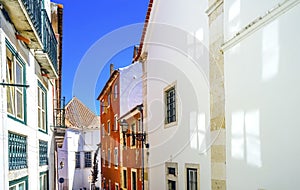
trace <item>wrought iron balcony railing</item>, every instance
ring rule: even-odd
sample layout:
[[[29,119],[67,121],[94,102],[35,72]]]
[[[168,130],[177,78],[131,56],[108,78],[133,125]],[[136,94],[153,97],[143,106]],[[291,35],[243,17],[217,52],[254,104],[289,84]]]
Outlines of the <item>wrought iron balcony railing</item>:
[[[52,78],[57,78],[57,42],[56,37],[51,24],[50,20],[42,2],[42,0],[0,0],[0,2],[8,13],[10,18],[16,29],[19,34],[26,39],[28,39],[28,47],[35,50],[35,56],[42,68],[42,70]]]
[[[57,72],[57,42],[56,37],[46,11],[45,9],[42,10],[43,28],[42,32],[43,40],[43,47],[44,47],[43,51],[48,54],[49,57],[51,61],[56,72]]]

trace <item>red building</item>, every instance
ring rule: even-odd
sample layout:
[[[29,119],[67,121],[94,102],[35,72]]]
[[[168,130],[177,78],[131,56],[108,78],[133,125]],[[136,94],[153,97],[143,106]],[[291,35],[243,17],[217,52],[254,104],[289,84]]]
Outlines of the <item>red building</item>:
[[[138,105],[120,117],[120,131],[122,132],[121,137],[121,142],[120,146],[121,154],[121,164],[120,162],[121,169],[122,187],[123,189],[140,190],[142,189],[142,180],[143,182],[145,172],[143,170],[144,165],[143,164],[144,159],[143,156],[143,137],[144,139],[143,132],[142,115],[142,111],[143,105]]]
[[[101,167],[102,175],[101,173],[102,188],[106,190],[120,190],[120,182],[121,180],[120,175],[121,171],[119,165],[119,144],[120,140],[118,120],[120,112],[119,79],[120,73],[116,70],[113,71],[113,66],[111,66],[111,73],[110,77],[97,99],[100,101],[100,119],[101,151]]]

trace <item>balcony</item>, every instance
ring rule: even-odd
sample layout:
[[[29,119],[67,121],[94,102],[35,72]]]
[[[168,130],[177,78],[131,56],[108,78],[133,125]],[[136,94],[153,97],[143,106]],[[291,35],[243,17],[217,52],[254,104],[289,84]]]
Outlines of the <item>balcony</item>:
[[[43,8],[42,1],[38,0],[0,0],[0,2],[8,13],[11,20],[19,34],[30,41],[26,45],[31,49],[35,50],[35,56],[38,62],[40,63],[43,73],[51,78],[57,78],[57,40],[47,13]]]

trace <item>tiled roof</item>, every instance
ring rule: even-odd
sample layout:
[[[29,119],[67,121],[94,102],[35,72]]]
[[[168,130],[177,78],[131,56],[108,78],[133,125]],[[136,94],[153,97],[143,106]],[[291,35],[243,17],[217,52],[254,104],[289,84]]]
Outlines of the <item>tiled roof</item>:
[[[86,106],[77,98],[75,97],[73,97],[71,101],[65,106],[65,115],[66,123],[67,127],[82,128],[99,128],[100,122],[99,117],[97,116]]]

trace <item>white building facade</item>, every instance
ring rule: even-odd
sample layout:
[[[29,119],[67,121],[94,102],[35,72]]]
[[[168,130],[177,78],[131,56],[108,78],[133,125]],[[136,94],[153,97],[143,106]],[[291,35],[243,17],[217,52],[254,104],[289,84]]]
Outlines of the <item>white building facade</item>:
[[[0,63],[1,61],[0,74],[1,83],[0,90],[1,101],[0,110],[0,147],[1,152],[0,163],[0,189],[14,189],[18,190],[39,189],[55,189],[55,177],[53,123],[54,93],[56,91],[55,80],[58,76],[56,67],[57,61],[57,42],[49,18],[51,18],[50,11],[50,1],[45,0],[44,3],[36,3],[33,7],[23,3],[28,1],[0,1],[1,6],[0,13]],[[44,38],[46,35],[48,38],[46,43]],[[34,20],[43,21],[34,23]],[[33,16],[33,12],[38,14]]]
[[[222,48],[224,54],[225,102],[227,134],[226,150],[227,160],[227,189],[233,190],[242,189],[246,190],[255,189],[298,189],[297,183],[300,167],[298,163],[300,156],[300,147],[298,135],[300,131],[299,127],[300,123],[298,119],[300,102],[298,98],[300,94],[300,89],[296,86],[300,81],[298,72],[300,68],[299,64],[300,58],[298,49],[300,27],[297,23],[300,16],[300,1],[293,0],[287,1],[278,0],[272,1],[253,1],[225,0],[224,5],[224,44]]]
[[[63,182],[59,184],[59,189],[76,190],[91,190],[92,175],[92,171],[94,168],[94,159],[96,158],[98,165],[97,169],[98,171],[98,180],[95,184],[96,187],[100,187],[101,178],[100,151],[100,118],[87,108],[80,100],[75,97],[73,97],[71,101],[65,106],[65,122],[67,129],[66,128],[63,144],[61,148],[58,148],[58,161],[59,165],[58,170],[58,179],[62,178]]]
[[[147,15],[151,17],[146,22],[144,31],[146,33],[142,42],[141,61],[144,62],[143,73],[143,81],[144,126],[147,132],[147,142],[150,146],[146,153],[148,157],[145,163],[147,167],[145,178],[145,189],[211,189],[210,148],[211,143],[209,122],[210,118],[210,105],[208,75],[209,75],[208,38],[208,18],[205,12],[208,6],[206,1],[190,1],[159,0],[150,2]]]

